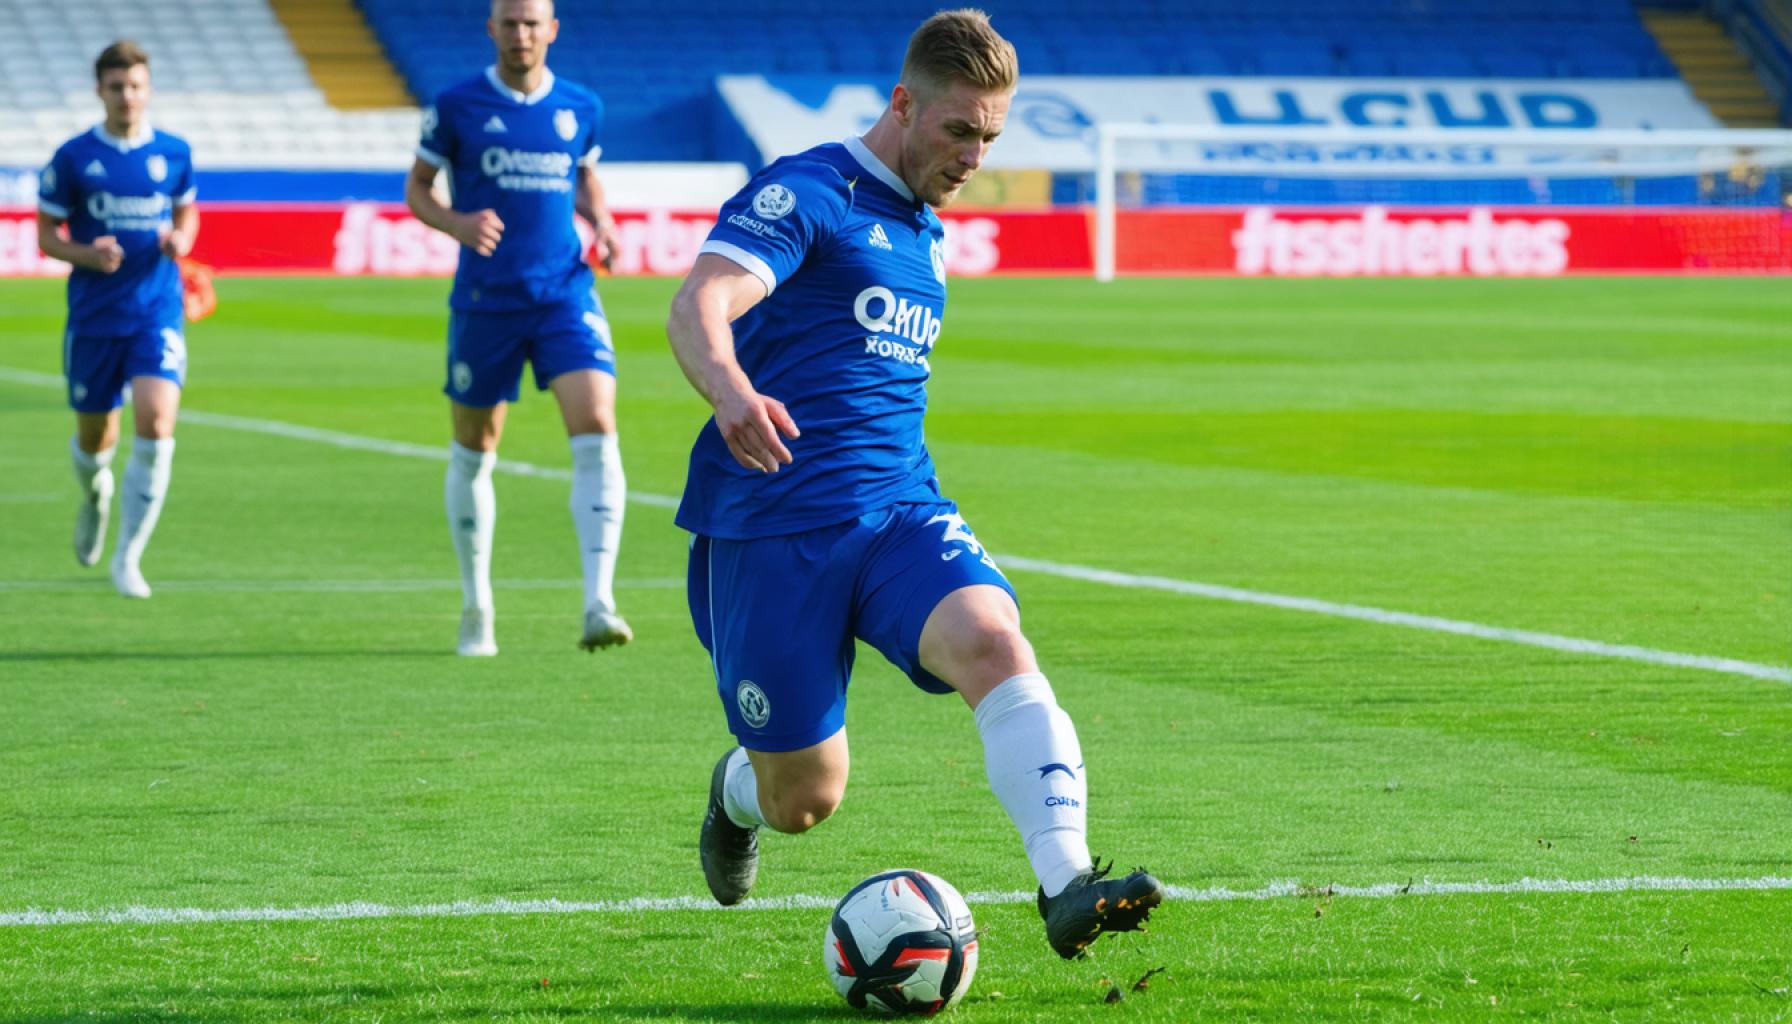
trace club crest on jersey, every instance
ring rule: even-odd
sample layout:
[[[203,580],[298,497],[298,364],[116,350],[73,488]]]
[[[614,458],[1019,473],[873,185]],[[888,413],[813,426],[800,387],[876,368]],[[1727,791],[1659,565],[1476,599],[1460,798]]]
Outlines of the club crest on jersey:
[[[421,120],[421,134],[426,138],[432,138],[439,123],[439,117],[436,107],[432,105],[423,109]]]
[[[769,699],[762,689],[750,680],[741,680],[737,687],[736,698],[738,708],[746,724],[753,728],[762,728],[768,724],[771,712]]]
[[[560,109],[555,112],[553,120],[554,127],[556,132],[562,140],[570,142],[578,132],[578,123],[575,113],[569,109]]]
[[[56,188],[57,176],[53,167],[45,167],[42,171],[40,175],[41,188],[47,192],[52,191]]]
[[[168,169],[166,158],[160,154],[148,157],[146,161],[146,169],[152,181],[159,183],[164,181],[167,177]]]
[[[795,193],[781,184],[773,183],[765,186],[755,195],[753,202],[754,212],[763,220],[778,220],[789,214],[796,205]]]
[[[937,280],[943,285],[946,280],[946,270],[943,241],[934,238],[930,246],[930,256],[933,272]]]

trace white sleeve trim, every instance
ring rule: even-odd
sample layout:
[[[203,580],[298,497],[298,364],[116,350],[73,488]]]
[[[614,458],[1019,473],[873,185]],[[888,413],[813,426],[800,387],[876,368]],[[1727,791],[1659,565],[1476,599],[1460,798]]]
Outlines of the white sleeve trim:
[[[191,205],[196,201],[197,191],[196,186],[173,198],[173,205],[177,207]]]
[[[712,253],[730,260],[760,279],[765,286],[768,295],[775,291],[778,281],[769,265],[761,258],[731,243],[711,239],[706,241],[699,250],[699,254]]]
[[[54,217],[60,218],[65,220],[69,218],[69,213],[68,209],[40,198],[38,202],[38,209]]]
[[[593,166],[598,163],[602,150],[602,145],[593,145],[589,151],[577,161],[582,166]]]
[[[449,162],[446,158],[424,147],[419,145],[415,154],[419,158],[439,169],[446,167]]]

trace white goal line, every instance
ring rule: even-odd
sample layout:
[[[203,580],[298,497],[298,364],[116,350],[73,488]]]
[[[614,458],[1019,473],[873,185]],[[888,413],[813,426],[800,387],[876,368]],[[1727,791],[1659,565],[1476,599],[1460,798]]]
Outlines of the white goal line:
[[[49,927],[104,924],[144,925],[556,915],[636,914],[682,911],[735,912],[830,909],[837,901],[831,897],[801,894],[782,897],[751,898],[731,907],[720,906],[711,899],[689,896],[590,901],[493,899],[395,906],[364,901],[305,907],[269,907],[224,909],[131,907],[109,910],[30,910],[0,913],[0,927]],[[1370,899],[1463,895],[1511,895],[1608,894],[1646,892],[1792,891],[1792,877],[1707,879],[1672,876],[1639,877],[1580,880],[1526,878],[1511,882],[1449,882],[1409,881],[1360,886],[1275,881],[1257,889],[1166,887],[1171,902],[1242,902],[1287,899],[1363,898]],[[1033,892],[970,892],[966,902],[981,906],[1032,904]]]
[[[1569,653],[1705,671],[1792,684],[1792,668],[1715,656],[1688,654],[1487,625],[1464,621],[1149,575],[1140,575],[994,552],[991,556],[1011,568],[1131,589],[1151,589],[1216,600],[1250,604],[1548,649]],[[449,459],[447,445],[428,446],[349,434],[315,427],[184,409],[180,415],[184,422],[376,453],[441,462]],[[570,481],[571,471],[500,458],[495,470],[515,475]],[[59,376],[0,366],[0,379],[37,387],[63,388],[63,379]],[[677,508],[678,497],[630,490],[629,502],[663,508]]]

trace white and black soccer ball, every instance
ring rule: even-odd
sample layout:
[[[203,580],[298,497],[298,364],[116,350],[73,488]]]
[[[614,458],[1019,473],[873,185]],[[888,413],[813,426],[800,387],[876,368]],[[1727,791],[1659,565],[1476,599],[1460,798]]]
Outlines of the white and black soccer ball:
[[[938,876],[919,870],[901,869],[878,873],[857,884],[839,901],[830,920],[823,958],[836,989],[853,1007],[894,1014],[930,1015],[954,1006],[970,987],[978,964],[978,941],[971,913],[959,891]]]

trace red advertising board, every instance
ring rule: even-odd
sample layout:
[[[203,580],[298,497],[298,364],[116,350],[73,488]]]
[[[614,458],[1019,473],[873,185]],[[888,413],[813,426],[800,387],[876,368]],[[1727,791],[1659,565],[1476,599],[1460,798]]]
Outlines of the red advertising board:
[[[1792,273],[1792,211],[1753,209],[1621,209],[1493,208],[1425,209],[1253,207],[1122,211],[1116,231],[1119,273],[1296,276],[1551,276],[1573,273]],[[242,204],[202,204],[203,226],[195,256],[224,272],[402,276],[452,274],[458,255],[455,243],[417,221],[398,203]],[[1084,209],[946,211],[948,270],[957,277],[997,274],[1089,274],[1093,268],[1092,215]],[[714,219],[711,211],[620,211],[621,245],[615,268],[618,274],[678,275],[688,270]],[[0,211],[0,277],[62,274],[67,268],[38,254],[31,210]]]

